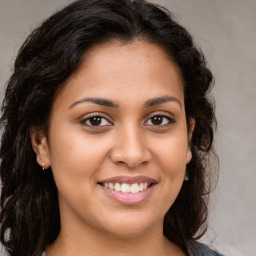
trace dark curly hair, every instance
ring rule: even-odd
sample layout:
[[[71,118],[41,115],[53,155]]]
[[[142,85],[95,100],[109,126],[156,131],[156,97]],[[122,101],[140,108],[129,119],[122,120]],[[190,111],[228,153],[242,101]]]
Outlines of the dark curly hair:
[[[175,22],[170,12],[163,7],[141,0],[80,0],[72,3],[49,18],[39,27],[33,31],[22,46],[16,59],[13,72],[8,83],[2,107],[1,123],[3,132],[0,152],[1,162],[0,172],[2,183],[0,223],[0,240],[11,256],[38,256],[46,246],[54,241],[60,232],[60,222],[57,190],[50,168],[47,174],[41,172],[41,168],[36,161],[36,157],[31,145],[30,136],[31,127],[44,131],[47,135],[52,105],[58,93],[66,82],[79,68],[89,49],[93,46],[115,39],[128,44],[137,38],[157,45],[166,51],[180,69],[183,79],[186,117],[189,130],[191,117],[196,120],[196,124],[191,142],[192,160],[187,166],[189,181],[184,183],[175,202],[166,214],[164,221],[164,233],[167,238],[177,244],[186,252],[186,244],[189,240],[198,238],[206,231],[207,223],[208,194],[210,190],[209,173],[217,173],[208,164],[209,157],[214,153],[212,142],[216,123],[214,111],[214,104],[209,95],[213,82],[213,77],[206,64],[203,54],[195,45],[190,35],[185,28]]]

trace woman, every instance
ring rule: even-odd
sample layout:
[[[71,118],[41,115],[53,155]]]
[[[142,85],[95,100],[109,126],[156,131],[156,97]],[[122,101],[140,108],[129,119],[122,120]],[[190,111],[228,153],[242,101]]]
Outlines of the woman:
[[[212,146],[215,117],[212,103],[207,96],[212,84],[212,76],[206,65],[203,54],[196,48],[189,33],[173,20],[170,13],[164,8],[139,0],[80,0],[71,4],[48,19],[30,35],[21,48],[15,63],[13,74],[9,80],[3,105],[2,123],[3,129],[1,152],[1,177],[2,181],[1,212],[1,241],[10,255],[32,256],[83,255],[220,255],[194,240],[202,236],[206,230],[207,210],[207,196],[210,188],[207,178],[210,171],[206,163],[213,150]]]

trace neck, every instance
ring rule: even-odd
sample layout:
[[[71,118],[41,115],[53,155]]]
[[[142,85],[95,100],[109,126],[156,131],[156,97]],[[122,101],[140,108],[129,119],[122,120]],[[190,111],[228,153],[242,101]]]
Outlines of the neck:
[[[103,232],[87,226],[86,228],[80,225],[73,225],[66,225],[61,227],[61,232],[54,243],[46,248],[47,256],[59,256],[63,255],[68,256],[74,255],[85,256],[99,256],[103,255],[108,256],[119,256],[142,255],[153,256],[158,255],[165,256],[181,256],[186,255],[177,246],[169,241],[163,234],[163,225],[157,225],[149,230],[138,234],[117,236],[113,234]]]

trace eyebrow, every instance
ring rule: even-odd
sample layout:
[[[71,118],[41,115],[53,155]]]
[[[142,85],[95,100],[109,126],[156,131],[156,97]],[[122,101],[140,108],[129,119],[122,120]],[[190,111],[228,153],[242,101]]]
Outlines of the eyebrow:
[[[77,105],[78,104],[86,102],[90,102],[95,104],[105,106],[114,108],[118,108],[119,106],[120,105],[116,102],[103,98],[86,97],[73,103],[69,108],[70,109]],[[176,98],[172,96],[160,96],[162,97],[158,97],[150,99],[145,102],[144,107],[150,107],[168,102],[177,102],[182,109],[182,105],[180,101]]]
[[[90,102],[95,104],[109,107],[118,108],[119,106],[119,104],[107,99],[101,98],[94,98],[90,97],[88,98],[84,98],[73,103],[69,108],[70,109],[76,105],[82,103],[86,102]]]
[[[150,107],[161,104],[168,102],[177,102],[182,109],[182,105],[181,103],[176,97],[170,96],[166,95],[168,96],[157,97],[157,98],[150,99],[145,103],[145,107]]]

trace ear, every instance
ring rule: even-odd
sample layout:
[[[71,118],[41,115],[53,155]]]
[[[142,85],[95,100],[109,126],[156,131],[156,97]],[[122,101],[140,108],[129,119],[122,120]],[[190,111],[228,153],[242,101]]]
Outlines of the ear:
[[[36,155],[36,159],[38,164],[46,169],[47,169],[50,167],[51,163],[50,164],[49,149],[47,139],[43,132],[39,131],[35,129],[30,129],[30,136],[32,147]],[[44,163],[44,167],[43,165]]]
[[[195,119],[191,118],[189,122],[188,140],[188,146],[186,158],[186,164],[187,164],[191,161],[192,157],[191,147],[190,144],[191,146],[191,141],[192,137],[196,122]]]

